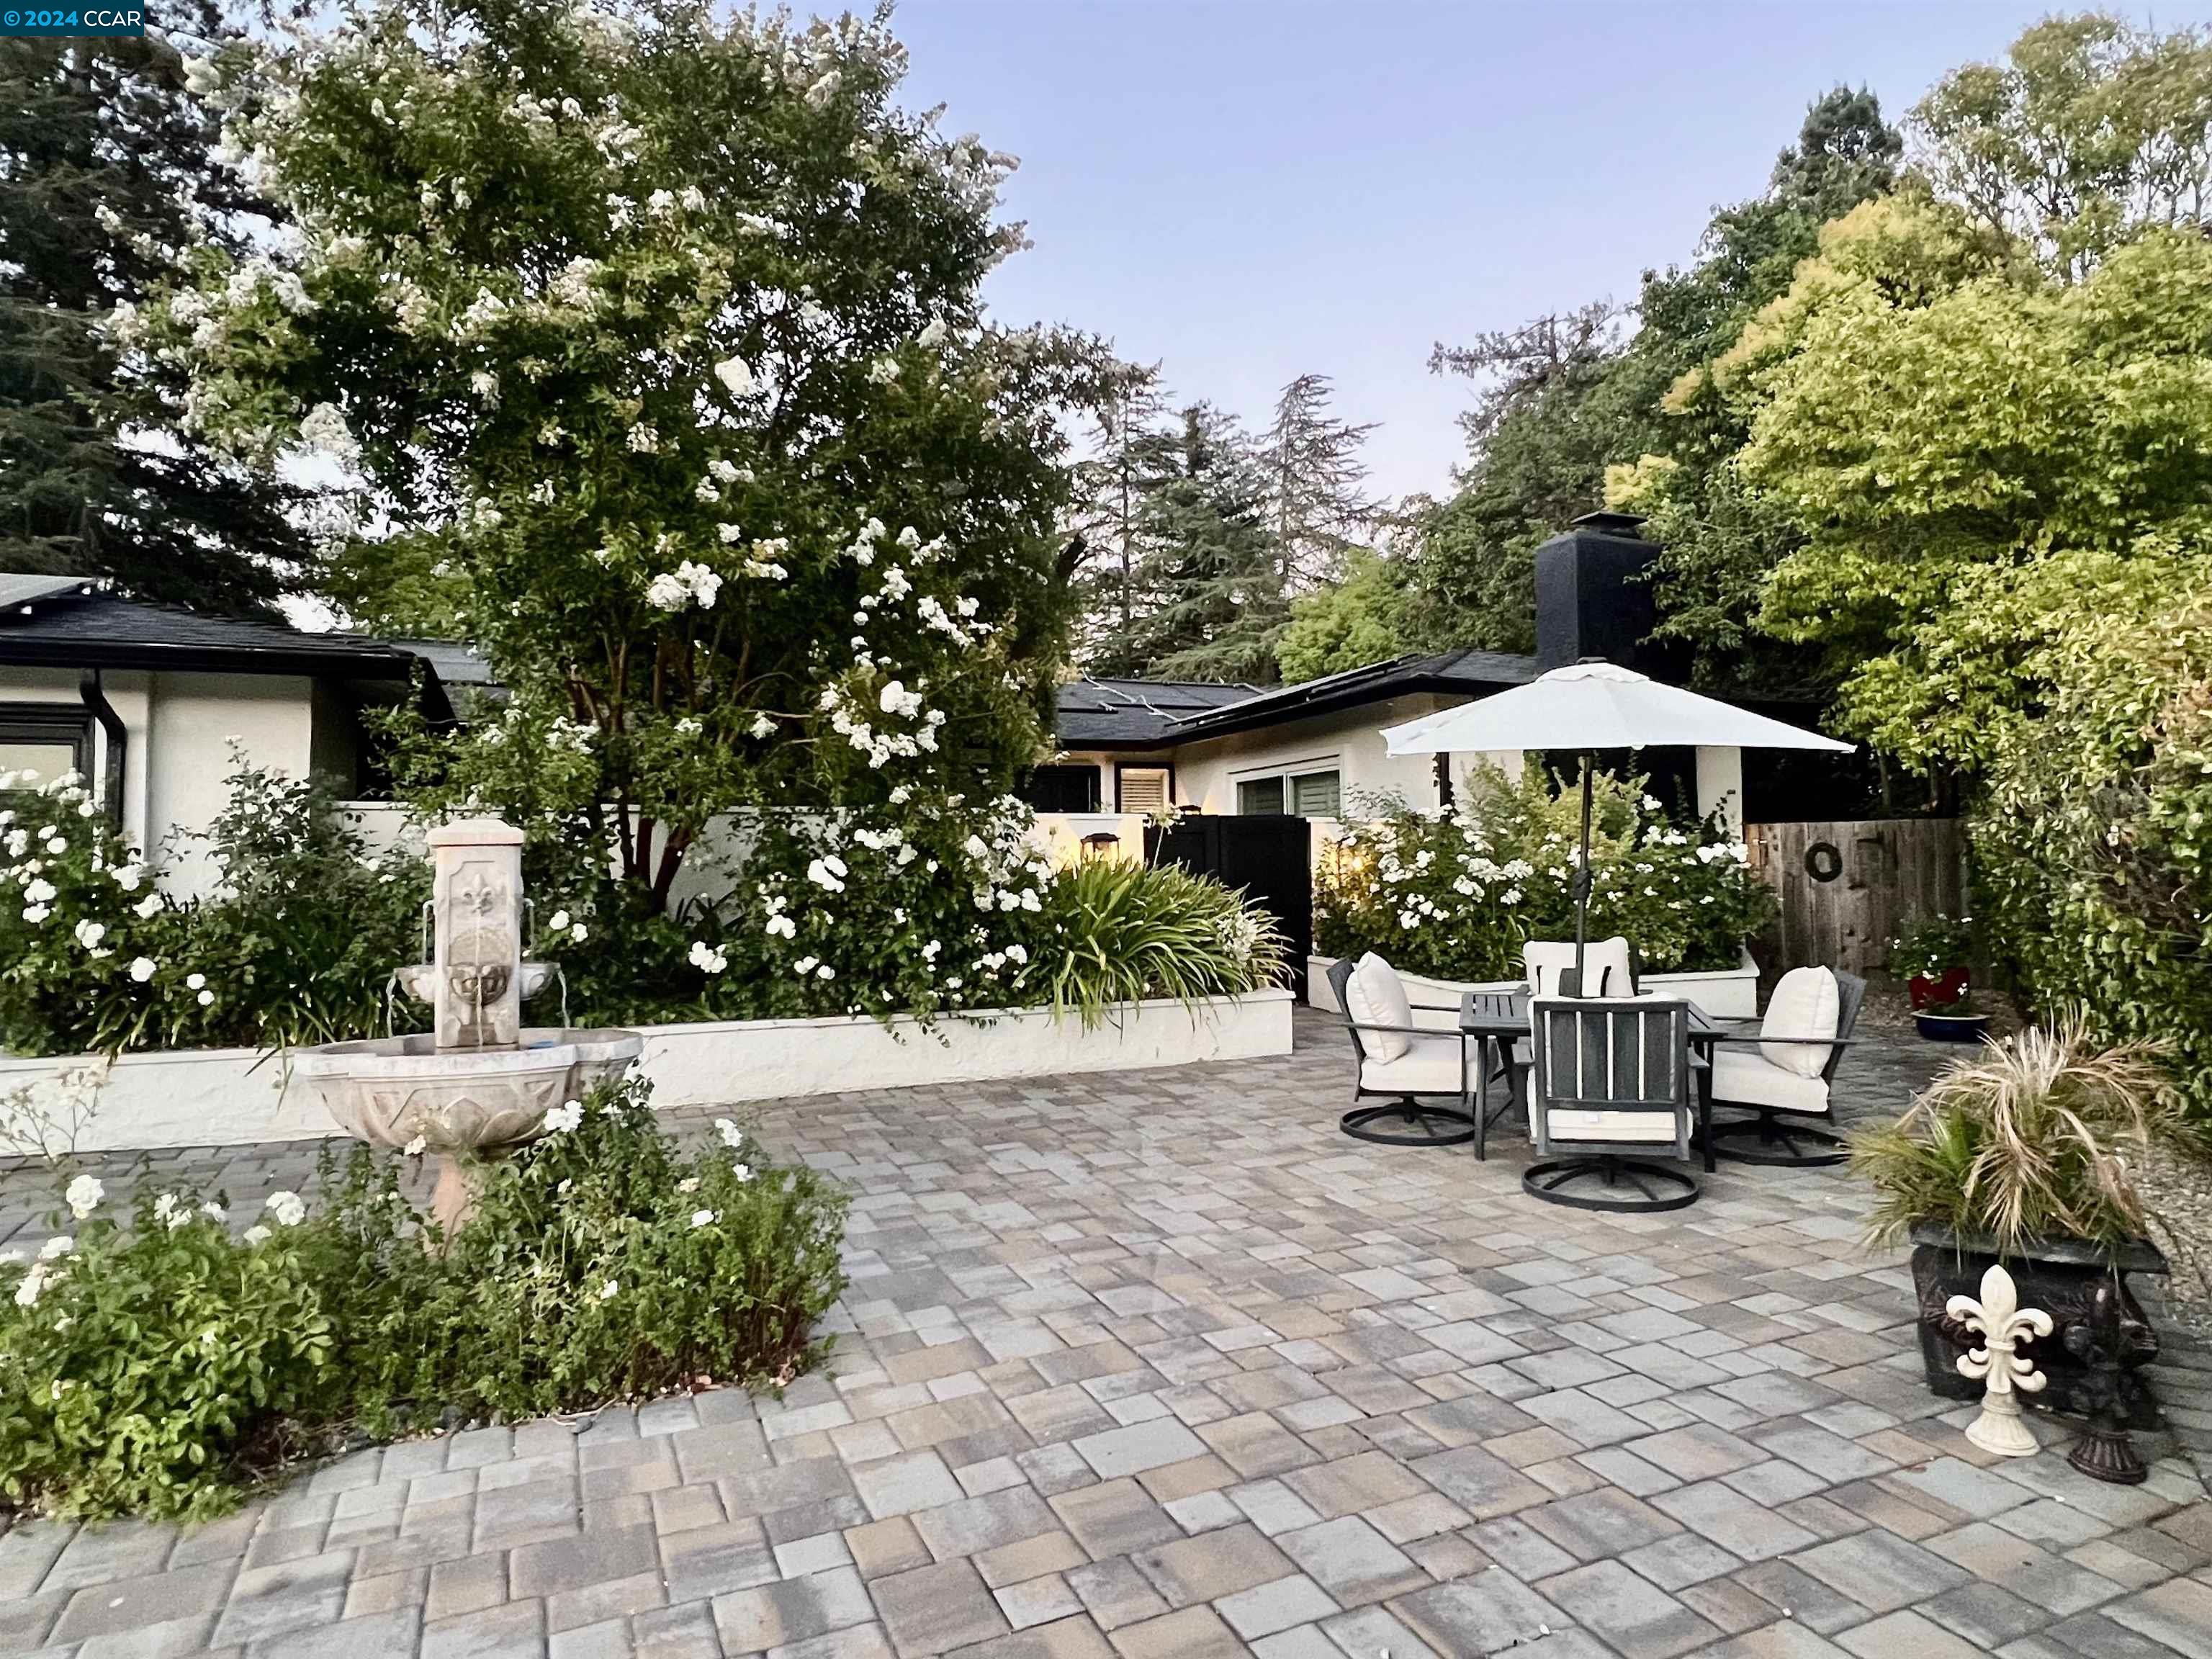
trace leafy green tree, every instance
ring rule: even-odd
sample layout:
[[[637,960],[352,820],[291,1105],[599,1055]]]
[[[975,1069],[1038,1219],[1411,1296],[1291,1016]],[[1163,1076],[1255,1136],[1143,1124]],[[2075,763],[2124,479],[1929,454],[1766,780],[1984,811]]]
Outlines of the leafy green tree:
[[[1816,252],[1822,224],[1893,188],[1903,142],[1869,91],[1838,86],[1809,106],[1796,143],[1779,155],[1764,194],[1717,212],[1690,266],[1646,273],[1638,305],[1641,327],[1615,374],[1626,406],[1637,412],[1623,438],[1638,443],[1635,455],[1616,454],[1606,486],[1607,505],[1644,512],[1652,520],[1646,532],[1663,545],[1655,567],[1660,621],[1654,637],[1688,647],[1695,678],[1714,690],[1772,691],[1818,690],[1820,666],[1776,644],[1753,626],[1770,572],[1798,543],[1793,526],[1744,490],[1732,459],[1748,435],[1742,413],[1713,387],[1709,372],[1759,310],[1789,288],[1799,263]]]
[[[295,250],[195,246],[190,280],[149,309],[134,332],[192,371],[191,427],[264,464],[300,442],[356,471],[399,538],[357,538],[343,554],[353,591],[429,581],[515,696],[506,720],[416,748],[410,776],[428,805],[483,801],[612,846],[635,901],[658,904],[708,818],[744,803],[834,800],[863,810],[929,791],[975,798],[1033,757],[1064,635],[1054,533],[1068,496],[1062,415],[1103,390],[1111,359],[1090,338],[988,323],[979,284],[1024,239],[994,211],[1009,159],[896,105],[905,58],[884,15],[800,26],[674,0],[624,0],[595,9],[544,0],[346,4],[326,30],[232,46],[219,58],[217,100],[272,198],[300,227]]]
[[[1383,660],[1401,653],[1408,629],[1405,613],[1408,596],[1407,564],[1371,550],[1359,549],[1349,553],[1341,581],[1297,597],[1278,647],[1278,660],[1284,682],[1296,683]]]
[[[2014,41],[2002,64],[1972,64],[1952,72],[1915,108],[1911,124],[1923,142],[1922,166],[1936,190],[1961,204],[1987,229],[2033,246],[2054,275],[2078,281],[2111,249],[2147,227],[2186,230],[2203,224],[2212,191],[2212,32],[2192,27],[2159,33],[2106,12],[2045,18]]]
[[[2034,568],[2035,592],[2016,591],[2005,610],[2029,636],[2021,678],[2037,689],[2035,702],[2001,714],[1972,825],[1982,924],[2041,1008],[2083,1007],[2106,1041],[2148,1038],[2164,1044],[2172,1069],[2201,1112],[2212,1102],[2212,545],[2202,538],[2128,556],[2064,556]]]
[[[0,38],[0,568],[114,578],[138,594],[216,611],[254,612],[299,580],[307,550],[287,515],[295,493],[229,460],[180,422],[181,379],[170,362],[118,349],[102,325],[168,276],[171,260],[190,242],[238,251],[264,205],[215,155],[216,119],[188,84],[191,72],[168,38]],[[168,30],[219,40],[233,33],[211,0],[190,0],[160,20]]]
[[[1104,641],[1091,659],[1093,672],[1163,678],[1270,682],[1276,677],[1276,647],[1290,616],[1279,550],[1266,520],[1266,486],[1249,438],[1233,417],[1204,403],[1188,406],[1166,471],[1145,495],[1137,521],[1144,551],[1137,568],[1138,611],[1132,627]]]
[[[2164,561],[2212,520],[2212,400],[2200,368],[2212,336],[2212,249],[2199,239],[2154,231],[2114,250],[2079,283],[2060,284],[2004,252],[1958,209],[1897,203],[1863,210],[1832,228],[1821,258],[1745,340],[1732,374],[1754,410],[1743,478],[1796,518],[1805,544],[1776,569],[1762,625],[1853,663],[1842,707],[1852,726],[1911,765],[1980,768],[1989,757],[2000,713],[2035,704],[2021,663],[2039,632],[2031,615],[2083,602],[2074,580],[2046,581],[2038,567],[2061,556],[2106,555]]]
[[[1456,495],[1425,515],[1417,581],[1425,597],[1416,635],[1423,644],[1533,649],[1533,550],[1574,518],[1604,502],[1650,513],[1666,549],[1658,562],[1660,637],[1689,643],[1699,678],[1721,689],[1771,689],[1802,682],[1803,664],[1759,639],[1747,625],[1767,571],[1796,544],[1785,525],[1747,508],[1725,463],[1745,441],[1744,420],[1707,382],[1705,367],[1730,347],[1755,312],[1788,287],[1796,264],[1816,250],[1820,224],[1893,186],[1903,142],[1869,91],[1838,86],[1809,106],[1795,143],[1780,153],[1763,194],[1716,212],[1690,264],[1644,273],[1631,334],[1610,306],[1592,306],[1481,337],[1467,350],[1438,349],[1431,366],[1478,377],[1486,390],[1465,419],[1471,453]],[[1671,465],[1615,477],[1650,454]]]

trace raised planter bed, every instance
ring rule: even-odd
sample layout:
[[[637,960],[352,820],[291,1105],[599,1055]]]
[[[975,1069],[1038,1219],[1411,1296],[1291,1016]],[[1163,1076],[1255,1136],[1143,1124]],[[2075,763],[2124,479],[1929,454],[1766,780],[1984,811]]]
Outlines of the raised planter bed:
[[[930,1029],[908,1018],[883,1023],[866,1017],[647,1025],[640,1071],[653,1083],[656,1105],[672,1107],[919,1085],[1129,1069],[1290,1054],[1293,994],[1273,988],[1188,1006],[1172,999],[1120,1005],[1094,1030],[1040,1008],[943,1018]],[[76,1143],[81,1152],[320,1139],[339,1133],[312,1083],[290,1073],[280,1056],[241,1048],[125,1054],[109,1066],[92,1124]],[[94,1056],[0,1059],[0,1096],[24,1088],[51,1089],[64,1068],[100,1063]]]
[[[1646,992],[1684,997],[1709,1015],[1725,1019],[1756,1018],[1759,968],[1747,951],[1737,969],[1700,973],[1645,974],[1639,981]],[[1460,982],[1407,974],[1401,976],[1415,1002],[1454,1003],[1468,989],[1492,990],[1510,988],[1521,981]],[[1310,1006],[1330,1012],[1339,1012],[1329,989],[1326,975],[1336,958],[1313,955],[1308,958],[1308,1000]]]

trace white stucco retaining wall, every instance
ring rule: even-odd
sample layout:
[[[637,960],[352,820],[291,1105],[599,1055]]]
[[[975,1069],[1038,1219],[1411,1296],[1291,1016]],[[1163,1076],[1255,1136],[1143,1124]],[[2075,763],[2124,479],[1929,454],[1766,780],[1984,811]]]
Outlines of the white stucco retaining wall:
[[[1758,966],[1747,951],[1738,969],[1700,973],[1644,974],[1638,981],[1644,993],[1681,997],[1717,1019],[1747,1019],[1758,1017]],[[1516,989],[1523,981],[1459,982],[1401,974],[1412,1000],[1445,1005],[1455,1003],[1466,989]],[[1308,1000],[1310,1006],[1333,1012],[1340,1012],[1326,976],[1337,958],[1313,955],[1309,957]]]
[[[1289,1054],[1294,994],[1275,988],[1188,1006],[1171,1000],[1121,1005],[1095,1030],[1036,1008],[939,1022],[933,1031],[915,1021],[842,1018],[646,1026],[641,1071],[654,1083],[656,1104],[674,1107],[916,1085],[1133,1069]],[[313,1085],[290,1073],[280,1057],[239,1048],[126,1054],[107,1066],[94,1117],[75,1145],[87,1152],[317,1139],[339,1133]],[[28,1088],[36,1098],[54,1099],[63,1070],[101,1062],[84,1056],[41,1059],[0,1058],[0,1096]]]

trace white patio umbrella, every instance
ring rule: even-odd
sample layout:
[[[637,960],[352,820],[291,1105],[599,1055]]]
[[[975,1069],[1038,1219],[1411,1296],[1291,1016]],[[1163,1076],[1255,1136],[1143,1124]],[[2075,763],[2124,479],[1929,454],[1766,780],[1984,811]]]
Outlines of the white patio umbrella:
[[[1577,988],[1581,984],[1591,880],[1592,757],[1596,750],[1657,746],[1766,748],[1851,752],[1851,745],[1662,683],[1606,661],[1589,659],[1547,672],[1528,684],[1383,730],[1389,752],[1394,755],[1536,750],[1582,751],[1581,854],[1575,878]]]

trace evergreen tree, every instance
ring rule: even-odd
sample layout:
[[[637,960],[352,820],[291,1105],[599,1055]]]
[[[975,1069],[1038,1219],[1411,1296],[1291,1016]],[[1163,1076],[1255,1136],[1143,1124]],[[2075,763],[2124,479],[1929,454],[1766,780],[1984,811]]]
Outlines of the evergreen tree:
[[[1353,424],[1328,412],[1334,387],[1328,376],[1306,373],[1290,381],[1279,398],[1270,428],[1261,441],[1257,457],[1268,495],[1267,516],[1289,592],[1298,592],[1340,580],[1348,552],[1370,540],[1380,507],[1364,493],[1366,468],[1360,452],[1374,423]]]
[[[1478,337],[1469,347],[1436,347],[1431,370],[1468,375],[1481,387],[1476,404],[1461,417],[1471,453],[1454,496],[1421,514],[1416,580],[1422,602],[1407,608],[1411,645],[1524,652],[1534,650],[1534,549],[1571,518],[1595,505],[1622,422],[1612,374],[1620,360],[1623,313],[1610,302],[1599,302]]]
[[[1094,672],[1157,678],[1272,682],[1276,677],[1275,647],[1290,616],[1279,551],[1267,521],[1267,483],[1249,439],[1232,416],[1202,402],[1186,408],[1164,471],[1145,492],[1135,524],[1143,552],[1135,565],[1135,606],[1132,624],[1102,641],[1091,660]]]
[[[1076,468],[1074,528],[1083,543],[1079,564],[1073,574],[1073,605],[1084,638],[1092,645],[1130,630],[1137,614],[1136,580],[1142,554],[1139,518],[1146,498],[1170,473],[1176,440],[1175,429],[1165,423],[1166,396],[1156,366],[1132,369],[1110,397],[1092,412],[1087,439],[1090,453]]]
[[[143,38],[0,38],[0,568],[112,577],[136,593],[208,610],[245,613],[263,608],[282,591],[303,554],[300,537],[284,516],[297,495],[222,459],[178,427],[181,381],[161,362],[118,353],[100,328],[115,308],[139,301],[188,245],[243,246],[246,216],[263,210],[213,157],[218,124],[187,85],[191,71],[172,40],[151,33]],[[161,20],[171,30],[214,41],[232,33],[210,0],[189,0]]]

